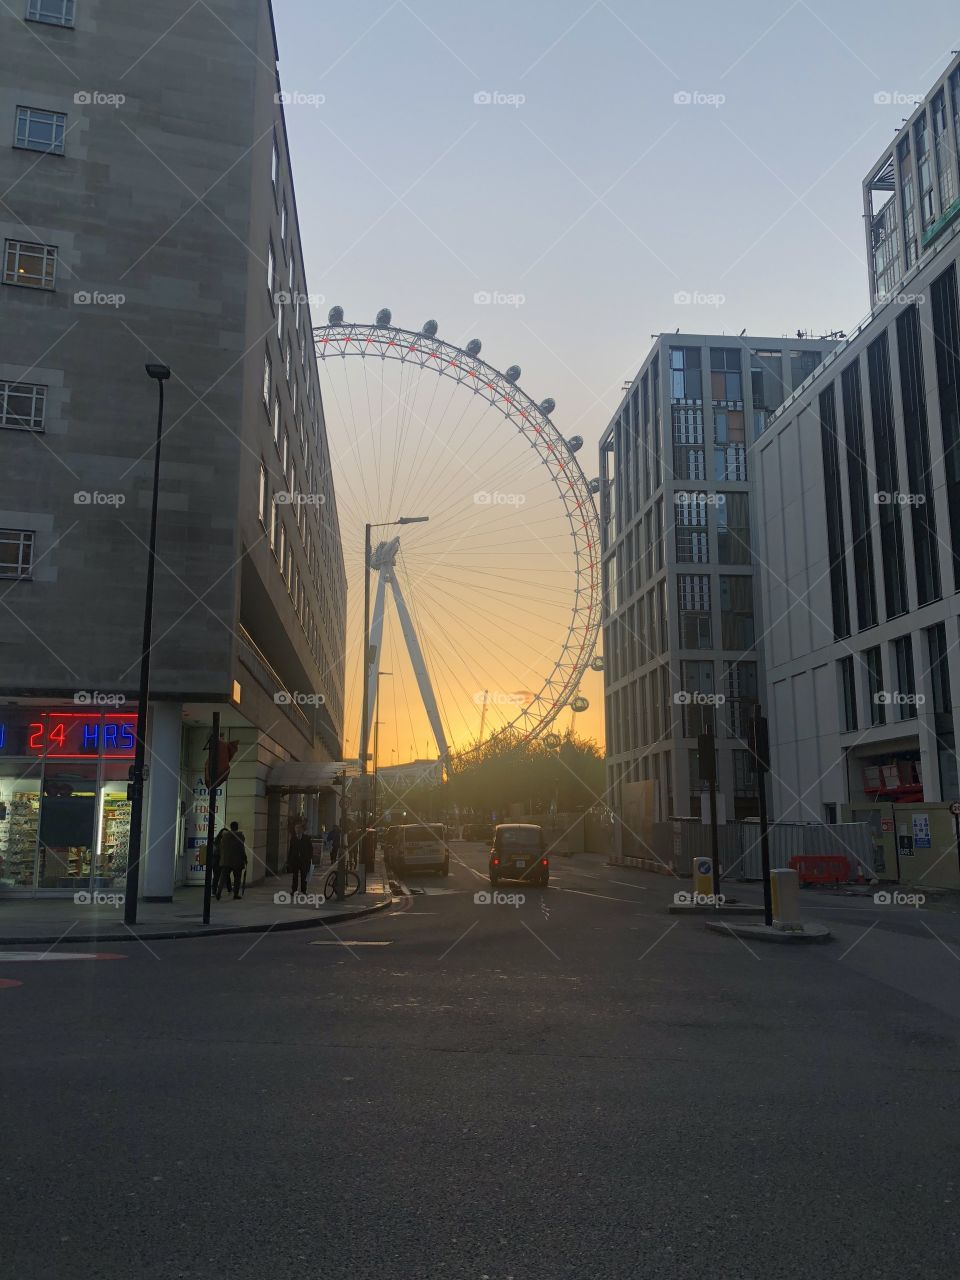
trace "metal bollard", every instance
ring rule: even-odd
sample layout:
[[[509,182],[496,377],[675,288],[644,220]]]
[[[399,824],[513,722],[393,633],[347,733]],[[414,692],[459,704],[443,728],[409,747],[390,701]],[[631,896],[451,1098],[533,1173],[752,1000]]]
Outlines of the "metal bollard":
[[[773,924],[775,928],[790,931],[802,930],[799,899],[799,875],[796,869],[778,869],[770,872]]]

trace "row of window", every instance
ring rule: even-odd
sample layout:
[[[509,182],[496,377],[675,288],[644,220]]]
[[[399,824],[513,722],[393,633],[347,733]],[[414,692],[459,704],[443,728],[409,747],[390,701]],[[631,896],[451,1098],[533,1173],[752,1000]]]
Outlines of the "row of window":
[[[717,561],[722,564],[747,564],[751,563],[749,519],[749,495],[741,492],[707,494],[703,492],[676,492],[674,500],[676,558],[679,563],[710,563],[708,510],[713,507],[717,541]]]
[[[915,265],[923,251],[937,234],[936,220],[955,211],[960,175],[954,147],[951,143],[948,119],[952,113],[954,136],[960,138],[960,68],[951,73],[948,85],[940,87],[896,146],[896,150],[876,175],[872,194],[883,196],[883,203],[872,209],[869,231],[875,293],[879,299],[892,292],[899,280]],[[903,247],[901,260],[900,235],[901,226]]]
[[[305,495],[286,486],[288,482],[285,475],[280,485],[272,484],[266,464],[260,461],[258,490],[258,516],[285,583],[318,665],[329,669],[328,660],[308,596],[307,583],[312,581],[323,615],[331,619],[336,603],[328,598],[323,567],[333,563],[328,551],[326,522],[320,520],[320,544],[307,524],[305,509],[310,503],[303,500]],[[281,504],[290,507],[294,527],[299,533],[304,563],[303,572],[294,550],[294,539],[289,521],[282,519]]]
[[[752,574],[720,575],[718,579],[720,611],[720,644],[715,646],[710,576],[698,574],[677,574],[679,648],[688,650],[718,648],[743,653],[753,649],[755,641]]]
[[[638,754],[657,741],[672,739],[675,731],[685,739],[695,739],[710,725],[719,736],[735,740],[746,748],[749,725],[758,701],[758,667],[756,661],[738,660],[723,662],[721,687],[716,688],[714,662],[684,661],[681,665],[679,692],[674,693],[671,686],[671,673],[668,665],[660,665],[621,688],[610,692],[607,698],[607,746],[609,755]]]
[[[652,660],[668,651],[668,620],[666,602],[666,580],[662,580],[642,597],[626,607],[618,616],[610,620],[604,631],[604,652],[606,656],[607,684],[613,684],[648,664]]]
[[[682,484],[707,482],[707,458],[712,452],[712,479],[723,482],[748,480],[746,417],[743,380],[744,348],[710,348],[710,388],[713,422],[713,441],[705,440],[702,356],[700,347],[670,347],[670,409],[673,479]],[[601,451],[601,509],[604,546],[609,547],[662,485],[664,460],[659,381],[659,352],[628,397]],[[821,350],[766,351],[749,351],[754,438],[765,428],[767,421],[791,391],[803,382],[823,360]],[[785,360],[789,362],[789,384],[784,372]]]
[[[825,387],[818,399],[824,481],[833,631],[836,640],[871,627],[881,621],[880,585],[885,619],[904,615],[911,608],[903,522],[910,521],[917,608],[930,603],[943,595],[940,547],[931,471],[931,455],[919,309],[914,305],[903,309],[896,319],[896,372],[891,358],[889,332],[885,330],[866,349],[869,424],[859,356],[840,373],[839,384],[844,426],[838,426],[836,382]],[[955,263],[931,284],[931,308],[952,558],[954,591],[960,589],[960,416],[960,314]],[[902,411],[906,475],[901,475],[897,449],[896,409],[898,402]],[[846,493],[852,560],[850,570],[844,518],[843,460],[846,465]],[[874,526],[879,542],[879,573],[874,551]],[[872,463],[867,447],[868,429],[873,440]],[[849,588],[852,575],[855,610],[851,608]]]
[[[916,685],[912,635],[908,634],[891,641],[889,647],[889,668],[892,679],[889,683],[885,680],[882,648],[874,646],[857,655],[848,655],[838,661],[839,684],[843,732],[857,731],[860,727],[886,725],[889,717],[896,721],[916,719],[921,700]],[[927,667],[933,692],[932,712],[935,716],[948,715],[952,710],[945,624],[941,623],[925,629]],[[863,694],[862,705],[858,700],[858,684]]]

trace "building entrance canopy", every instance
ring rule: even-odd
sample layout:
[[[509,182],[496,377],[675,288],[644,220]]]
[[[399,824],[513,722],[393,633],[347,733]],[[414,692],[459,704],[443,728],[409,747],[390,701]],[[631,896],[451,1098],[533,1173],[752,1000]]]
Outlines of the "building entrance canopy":
[[[267,780],[267,792],[314,793],[331,789],[338,785],[341,775],[352,777],[359,773],[358,761],[349,761],[315,762],[298,762],[290,761],[274,766]]]

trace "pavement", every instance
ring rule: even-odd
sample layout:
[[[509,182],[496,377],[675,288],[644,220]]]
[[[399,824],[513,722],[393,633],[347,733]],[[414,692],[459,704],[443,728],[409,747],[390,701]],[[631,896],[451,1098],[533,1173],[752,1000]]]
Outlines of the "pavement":
[[[137,926],[125,925],[123,903],[111,900],[116,896],[104,891],[88,903],[78,903],[72,899],[0,899],[0,944],[46,944],[115,941],[126,941],[133,937],[157,941],[228,934],[311,928],[330,924],[389,907],[394,897],[379,859],[374,873],[367,877],[366,893],[353,895],[341,901],[321,902],[323,883],[319,868],[310,881],[304,905],[276,899],[289,896],[290,876],[248,887],[241,899],[235,900],[225,891],[220,901],[212,899],[209,925],[202,924],[203,886],[190,886],[175,891],[172,903],[139,903]],[[329,869],[325,864],[321,872],[326,875]]]
[[[809,919],[828,921],[835,941],[815,948],[760,947],[709,932],[701,918],[675,918],[667,909],[679,882],[583,856],[555,862],[547,890],[504,883],[491,895],[483,846],[455,843],[451,877],[410,876],[394,908],[319,930],[51,948],[0,950],[0,1112],[4,1124],[4,1273],[21,1279],[286,1280],[316,1274],[347,1280],[678,1280],[881,1280],[882,1276],[955,1280],[959,1242],[955,1124],[960,1038],[960,918],[863,900],[803,902]]]

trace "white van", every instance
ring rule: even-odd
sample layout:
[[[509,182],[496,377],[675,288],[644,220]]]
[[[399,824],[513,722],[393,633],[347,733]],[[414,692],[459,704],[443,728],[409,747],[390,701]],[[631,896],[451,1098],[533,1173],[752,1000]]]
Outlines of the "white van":
[[[403,825],[396,828],[390,855],[391,868],[399,874],[414,871],[435,871],[444,876],[449,874],[449,850],[445,840],[443,823],[419,825]]]

